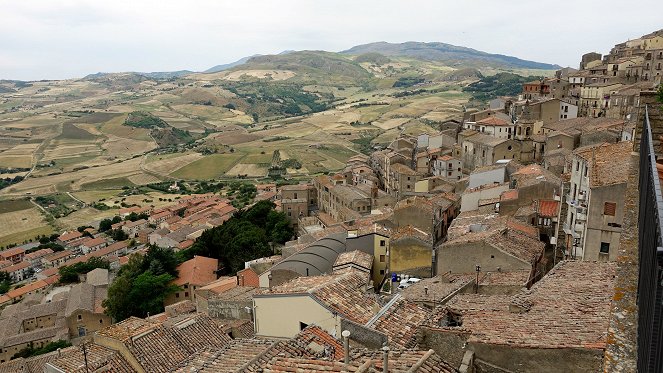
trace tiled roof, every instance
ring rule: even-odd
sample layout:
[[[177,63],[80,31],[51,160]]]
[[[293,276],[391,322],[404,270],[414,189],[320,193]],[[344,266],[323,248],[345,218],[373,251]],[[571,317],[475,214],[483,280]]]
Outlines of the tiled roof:
[[[551,200],[539,200],[537,207],[539,216],[550,217],[557,217],[558,215],[560,203],[559,201]]]
[[[584,147],[577,150],[573,153],[587,161],[590,171],[589,178],[591,187],[598,187],[626,183],[630,165],[629,160],[630,153],[633,151],[633,143],[629,141],[612,144],[605,143],[595,146]]]
[[[5,249],[7,250],[0,251],[0,257],[4,258],[8,258],[15,255],[24,253],[26,251],[24,248],[18,247],[14,247],[16,248]]]
[[[399,348],[412,348],[416,346],[416,336],[419,326],[428,318],[430,311],[414,303],[400,298],[396,303],[392,304],[381,316],[368,326],[388,336],[389,346]]]
[[[64,242],[72,240],[77,238],[82,237],[82,233],[81,233],[77,231],[72,231],[63,234],[59,236],[59,240]]]
[[[174,284],[178,285],[191,284],[189,285],[201,286],[206,285],[216,280],[217,278],[216,272],[218,268],[218,259],[211,258],[200,256],[193,256],[195,257],[181,264],[177,267],[178,273],[178,277],[174,282]]]
[[[139,335],[156,327],[158,323],[148,320],[135,317],[131,317],[116,324],[114,324],[104,329],[97,331],[98,335],[118,340],[121,342],[125,342],[135,336]]]
[[[436,276],[436,277],[424,279],[402,290],[400,294],[407,300],[415,302],[439,302],[470,283],[470,280],[463,278],[455,279],[451,279],[441,276]]]
[[[398,163],[390,166],[390,169],[392,172],[407,175],[413,175],[411,176],[421,175],[420,173],[403,164]]]
[[[87,344],[85,347],[85,355],[80,347],[71,347],[60,351],[62,356],[52,361],[47,364],[64,372],[71,373],[102,372],[132,373],[136,372],[127,361],[118,352],[111,349],[94,344]]]
[[[340,360],[344,358],[344,355],[342,343],[317,326],[310,325],[295,336],[289,340],[279,342],[255,359],[244,368],[241,372],[264,372],[264,369],[269,365],[271,360],[277,357],[325,358],[329,359]]]
[[[25,255],[24,260],[31,260],[40,258],[43,256],[54,253],[52,249],[41,249],[34,252]]]
[[[65,314],[67,317],[71,315],[76,311],[83,310],[99,314],[104,312],[103,308],[101,304],[107,297],[107,287],[103,286],[96,286],[86,283],[80,283],[73,286],[70,290]]]
[[[377,373],[383,371],[382,361],[382,351],[352,350],[350,366],[346,366],[342,361],[319,358],[291,357],[279,356],[274,358],[264,365],[264,372],[357,372]],[[445,361],[432,350],[391,350],[389,354],[389,372],[396,373],[457,373],[456,369]]]
[[[501,195],[499,200],[502,201],[516,200],[518,197],[519,193],[517,189],[509,189],[511,190],[504,191]]]
[[[233,373],[238,371],[258,356],[264,353],[270,348],[274,346],[275,342],[271,341],[254,339],[237,339],[220,349],[206,349],[198,352],[190,356],[175,369],[171,372],[178,373],[187,373],[191,372],[208,373]]]
[[[255,297],[262,297],[274,294],[310,294],[332,311],[337,312],[347,319],[364,325],[380,307],[376,300],[362,292],[366,285],[365,275],[352,271],[339,274],[305,277],[299,277],[283,284],[272,288]]]
[[[468,342],[502,345],[530,348],[581,348],[602,350],[606,347],[610,312],[610,305],[614,288],[615,262],[566,261],[559,264],[529,290],[524,290],[512,297],[464,294],[448,304],[462,315],[462,327],[439,327],[439,323],[433,327],[442,329],[464,331],[471,334]]]
[[[501,119],[495,116],[491,116],[484,119],[480,120],[476,122],[478,124],[492,126],[505,126],[510,124],[512,124],[503,119]]]
[[[231,340],[225,333],[220,326],[203,313],[196,316],[173,320],[169,320],[162,325],[140,335],[133,337],[127,347],[131,353],[147,372],[166,373],[177,366],[183,361],[196,352],[211,348],[221,348],[229,344]]]
[[[346,265],[353,264],[370,270],[372,266],[373,262],[373,257],[372,255],[359,250],[353,251],[340,253],[335,262],[334,267],[344,266]]]

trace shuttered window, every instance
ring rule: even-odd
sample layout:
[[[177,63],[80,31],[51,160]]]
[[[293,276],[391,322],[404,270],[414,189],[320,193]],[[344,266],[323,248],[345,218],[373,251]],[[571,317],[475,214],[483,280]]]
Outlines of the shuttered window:
[[[616,212],[616,203],[610,202],[605,202],[604,207],[604,215],[613,216],[615,216]]]

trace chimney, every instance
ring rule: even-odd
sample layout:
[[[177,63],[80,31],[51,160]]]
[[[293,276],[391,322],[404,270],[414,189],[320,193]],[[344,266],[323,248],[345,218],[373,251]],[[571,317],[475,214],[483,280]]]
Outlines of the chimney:
[[[388,373],[388,363],[389,347],[385,345],[382,349],[383,353],[383,373]]]
[[[348,366],[350,361],[349,356],[349,338],[350,334],[351,334],[349,330],[344,330],[341,334],[343,338],[344,352],[344,362],[346,366]]]

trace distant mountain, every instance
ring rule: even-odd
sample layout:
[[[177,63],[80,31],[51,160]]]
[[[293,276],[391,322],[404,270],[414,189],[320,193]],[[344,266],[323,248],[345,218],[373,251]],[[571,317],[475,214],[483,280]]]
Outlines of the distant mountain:
[[[254,57],[260,56],[262,55],[256,54],[255,55],[244,57],[236,61],[230,63],[217,65],[202,72],[207,73],[213,73],[222,71],[241,65],[245,63],[250,59]]]
[[[424,60],[445,62],[450,65],[488,65],[496,67],[509,68],[518,68],[541,69],[552,70],[562,68],[558,65],[524,60],[515,57],[498,54],[492,54],[465,47],[455,46],[450,44],[435,42],[431,43],[415,42],[396,43],[380,42],[376,42],[353,47],[339,53],[350,55],[361,55],[367,53],[378,53],[388,56],[404,56]]]
[[[137,72],[136,74],[142,75],[150,78],[157,79],[166,79],[175,78],[190,74],[195,72],[188,70],[178,70],[180,71],[164,72],[148,72],[150,73]]]
[[[358,79],[368,78],[371,74],[355,62],[337,54],[337,53],[321,51],[296,51],[298,52],[281,53],[277,55],[263,55],[250,58],[240,69],[264,69],[287,70],[313,77],[332,79],[349,79],[353,80]]]
[[[140,76],[153,79],[165,79],[176,78],[193,73],[193,71],[187,70],[178,70],[180,71],[164,72],[138,72],[116,73],[108,73],[100,72],[93,74],[86,75],[83,79],[86,80],[91,80],[102,79],[112,77],[133,75]]]

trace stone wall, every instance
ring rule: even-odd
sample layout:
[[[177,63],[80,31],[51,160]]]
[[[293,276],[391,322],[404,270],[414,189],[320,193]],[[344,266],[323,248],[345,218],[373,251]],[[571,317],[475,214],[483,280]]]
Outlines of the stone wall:
[[[549,372],[601,372],[603,359],[603,349],[563,348],[518,348],[506,345],[499,345],[479,343],[470,343],[467,347],[475,352],[475,359],[480,360],[509,372],[519,373],[532,372],[544,373]]]
[[[375,330],[345,319],[341,319],[341,329],[351,331],[350,340],[354,343],[359,344],[370,349],[379,349],[388,343],[388,338],[386,335]]]
[[[446,361],[455,367],[459,367],[461,364],[466,351],[464,347],[470,334],[460,332],[444,331],[432,328],[422,327],[418,332],[417,339],[419,349],[432,349]]]

